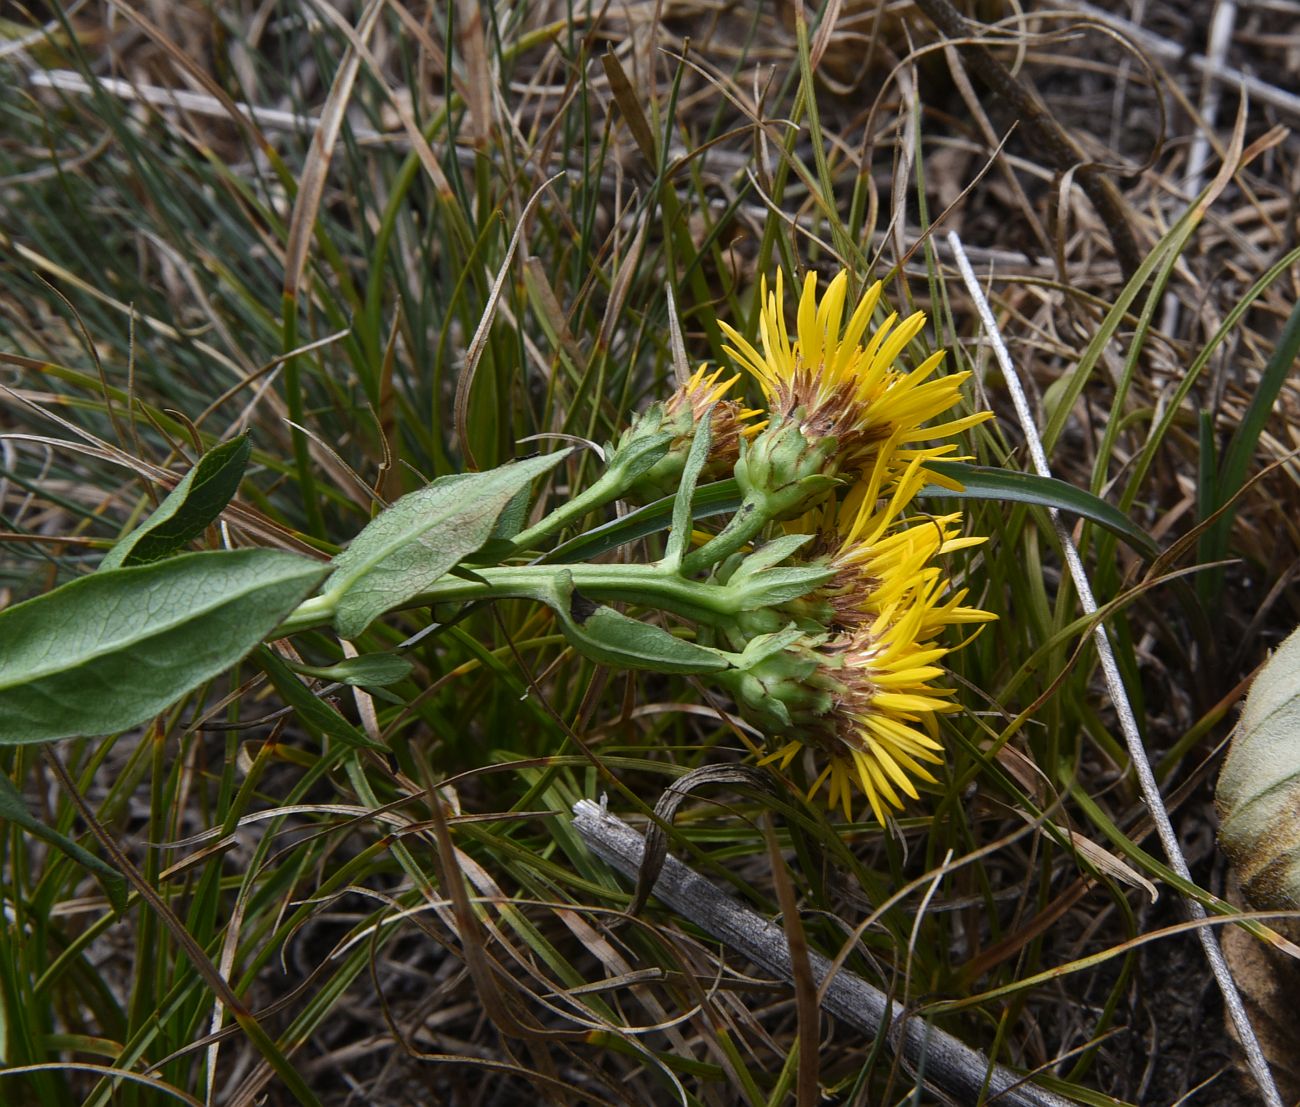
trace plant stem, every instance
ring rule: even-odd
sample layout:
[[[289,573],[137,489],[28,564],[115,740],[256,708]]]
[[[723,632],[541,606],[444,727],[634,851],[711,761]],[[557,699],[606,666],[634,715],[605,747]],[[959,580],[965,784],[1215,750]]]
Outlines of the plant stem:
[[[332,619],[336,609],[338,597],[322,594],[311,598],[301,603],[272,634],[277,638],[283,637],[329,623]]]
[[[736,512],[723,530],[704,545],[687,555],[682,561],[681,572],[683,576],[691,576],[720,562],[757,536],[769,521],[769,512],[764,498],[751,491],[745,498]]]
[[[687,580],[658,566],[635,564],[579,564],[564,566],[519,566],[495,567],[475,571],[476,581],[446,576],[419,598],[422,603],[452,602],[476,599],[515,598],[538,598],[542,593],[553,594],[556,585],[571,581],[574,590],[593,600],[628,602],[675,612],[700,621],[715,622],[735,614],[736,605],[728,589],[723,586]]]
[[[622,601],[667,611],[698,622],[714,625],[731,620],[746,600],[746,595],[722,585],[690,580],[660,566],[633,564],[579,564],[488,567],[474,570],[473,577],[446,576],[428,590],[398,605],[404,608],[429,606],[437,603],[516,598],[527,598],[550,602],[571,589],[596,602]],[[304,601],[274,632],[275,637],[282,637],[328,623],[333,617],[338,598],[327,594]]]
[[[579,519],[587,513],[616,499],[626,490],[626,475],[620,468],[609,468],[591,485],[572,499],[560,505],[533,526],[517,534],[512,540],[515,550],[522,551],[533,547],[538,540],[553,533],[572,521]]]

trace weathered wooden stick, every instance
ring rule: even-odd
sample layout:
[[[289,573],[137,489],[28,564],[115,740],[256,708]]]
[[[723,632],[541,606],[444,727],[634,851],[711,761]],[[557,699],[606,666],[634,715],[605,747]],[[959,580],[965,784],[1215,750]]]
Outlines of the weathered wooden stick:
[[[961,1105],[992,1101],[1004,1107],[1070,1107],[1072,1102],[1032,1084],[1008,1068],[996,1064],[955,1037],[907,1014],[901,1005],[853,973],[840,969],[825,986],[822,1005],[827,1012],[871,1036],[886,1032],[888,1044],[929,1084]],[[778,979],[793,981],[792,963],[787,940],[781,928],[742,905],[699,874],[669,854],[652,891],[659,900]],[[633,881],[641,868],[644,846],[642,835],[592,801],[581,800],[574,807],[574,826],[592,852]],[[820,988],[832,969],[829,959],[810,950],[810,967]]]

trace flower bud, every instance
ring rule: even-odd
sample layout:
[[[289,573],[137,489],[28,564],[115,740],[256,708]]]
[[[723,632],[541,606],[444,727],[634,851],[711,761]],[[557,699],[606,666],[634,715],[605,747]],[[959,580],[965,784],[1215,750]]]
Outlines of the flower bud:
[[[774,416],[770,424],[750,442],[741,444],[740,455],[735,467],[735,476],[742,495],[762,504],[766,518],[777,520],[794,518],[817,504],[836,486],[834,457],[836,446],[835,437],[809,438],[800,427],[802,412],[796,411],[788,418]]]
[[[819,638],[804,636],[779,651],[767,654],[749,664],[712,675],[731,693],[742,716],[768,734],[785,734],[819,728],[819,721],[833,709],[838,683],[832,676],[835,665],[842,663],[839,657],[822,655],[816,648]]]
[[[877,328],[870,326],[883,292],[879,281],[866,290],[845,321],[850,278],[846,271],[835,276],[819,301],[815,273],[808,272],[800,295],[793,338],[786,324],[782,273],[777,272],[774,292],[763,281],[760,294],[759,342],[757,347],[724,321],[718,321],[732,344],[725,351],[759,382],[772,412],[796,420],[811,437],[836,441],[837,469],[852,478],[870,471],[883,450],[903,449],[921,458],[938,458],[948,452],[949,445],[920,447],[918,443],[947,439],[992,416],[987,412],[960,417],[935,425],[926,424],[950,411],[960,400],[960,386],[971,374],[964,372],[935,377],[944,355],[938,350],[909,371],[898,364],[925,326],[925,316],[918,312],[901,321],[894,312]]]
[[[706,375],[703,365],[667,399],[656,403],[634,418],[632,424],[620,437],[611,454],[611,465],[646,438],[669,434],[673,436],[666,450],[653,465],[638,473],[623,497],[635,503],[644,503],[673,494],[678,487],[699,421],[708,417],[710,430],[709,459],[700,477],[703,483],[729,476],[738,456],[741,441],[758,428],[748,422],[758,412],[723,398],[738,378],[734,376],[719,383],[722,369]]]
[[[670,412],[666,401],[659,401],[633,417],[631,423],[607,451],[610,471],[624,469],[625,481],[622,497],[636,503],[647,502],[671,493],[682,473],[694,435],[695,423],[689,411]]]

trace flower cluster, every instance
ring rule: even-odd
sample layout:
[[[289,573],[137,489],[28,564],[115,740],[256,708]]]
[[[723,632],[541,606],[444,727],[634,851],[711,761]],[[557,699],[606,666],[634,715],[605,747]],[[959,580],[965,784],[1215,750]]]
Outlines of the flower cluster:
[[[930,767],[942,762],[937,716],[957,710],[953,688],[942,686],[942,659],[956,647],[942,641],[952,627],[989,621],[994,615],[965,604],[966,590],[954,589],[940,565],[941,557],[984,541],[962,535],[960,512],[935,517],[916,510],[916,497],[925,484],[952,484],[925,466],[957,452],[953,437],[989,417],[989,412],[950,418],[969,373],[937,375],[944,353],[927,356],[910,372],[898,366],[925,323],[921,312],[900,321],[894,313],[872,329],[882,295],[879,282],[867,289],[845,323],[849,276],[840,272],[818,300],[816,276],[809,274],[800,295],[794,336],[787,330],[780,274],[772,292],[763,284],[758,347],[724,322],[731,357],[757,380],[768,405],[767,423],[757,436],[733,431],[726,441],[739,450],[735,474],[752,514],[788,533],[813,536],[800,556],[826,568],[829,579],[811,592],[763,612],[748,612],[719,633],[738,651],[756,634],[775,632],[782,623],[803,628],[799,639],[754,663],[718,675],[744,715],[770,735],[774,748],[764,760],[786,768],[802,754],[812,765],[810,797],[826,788],[829,806],[850,816],[859,791],[878,820],[918,795],[915,781],[936,782]],[[707,379],[711,404],[726,392],[716,373]],[[750,541],[761,533],[750,523]],[[726,562],[714,570],[725,579]]]

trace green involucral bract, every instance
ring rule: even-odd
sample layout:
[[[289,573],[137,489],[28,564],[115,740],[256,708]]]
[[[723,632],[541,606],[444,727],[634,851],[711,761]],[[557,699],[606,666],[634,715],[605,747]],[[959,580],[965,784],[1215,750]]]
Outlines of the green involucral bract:
[[[630,425],[615,443],[609,447],[609,469],[619,473],[622,479],[621,497],[633,502],[647,502],[673,492],[681,475],[692,440],[694,425],[689,410],[670,415],[664,402],[658,402],[633,418]]]
[[[774,417],[768,427],[751,442],[742,445],[734,476],[743,495],[761,505],[765,519],[776,521],[797,517],[824,499],[836,485],[833,464],[837,440],[832,436],[809,441],[800,426],[801,408],[788,418]]]
[[[791,640],[778,633],[769,638],[783,645],[779,650],[764,650],[751,659],[742,656],[735,667],[719,673],[715,678],[734,697],[743,716],[770,734],[783,734],[794,728],[805,730],[819,725],[833,707],[833,695],[839,686],[827,676],[828,657],[817,650],[826,637],[801,635]]]

